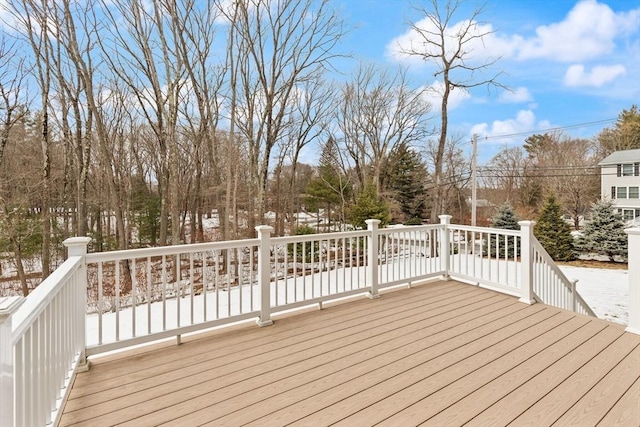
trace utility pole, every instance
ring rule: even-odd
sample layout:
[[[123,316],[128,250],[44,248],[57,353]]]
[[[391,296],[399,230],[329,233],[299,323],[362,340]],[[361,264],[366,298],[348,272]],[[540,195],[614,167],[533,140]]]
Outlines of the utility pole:
[[[472,140],[473,147],[472,162],[472,193],[471,200],[472,204],[471,225],[476,226],[477,195],[477,178],[476,174],[477,168],[477,143],[478,135],[474,133]]]

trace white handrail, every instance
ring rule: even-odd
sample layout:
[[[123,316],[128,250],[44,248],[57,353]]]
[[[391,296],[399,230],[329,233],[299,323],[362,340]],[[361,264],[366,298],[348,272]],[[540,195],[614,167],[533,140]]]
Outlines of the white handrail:
[[[88,318],[87,355],[174,336],[179,340],[182,334],[257,317],[260,325],[269,325],[270,314],[367,292],[375,297],[379,289],[443,275],[443,267],[438,257],[431,254],[431,247],[440,241],[439,234],[445,229],[441,224],[397,228],[279,237],[270,237],[271,227],[258,227],[260,238],[90,254],[86,258],[89,275],[87,290],[91,313]]]
[[[523,240],[521,231],[448,224],[451,217],[444,215],[441,224],[379,229],[371,222],[369,230],[281,237],[270,237],[271,228],[258,228],[261,238],[111,252],[87,255],[89,270],[88,296],[93,312],[89,317],[87,351],[89,355],[173,336],[179,340],[182,334],[258,317],[259,324],[269,325],[271,314],[353,295],[367,293],[375,298],[379,289],[437,277],[452,277],[520,297],[525,302],[533,301],[529,287],[523,280],[523,262],[520,258]],[[555,285],[560,289],[555,292],[572,292]],[[579,307],[583,306],[581,298],[577,298]],[[549,300],[545,294],[538,299]]]
[[[261,228],[262,237],[254,239],[100,253],[86,255],[87,238],[67,239],[70,258],[29,295],[21,306],[6,299],[0,301],[0,408],[0,424],[10,426],[55,424],[73,377],[88,355],[141,343],[230,323],[259,317],[263,325],[269,324],[271,313],[368,292],[375,297],[379,289],[447,275],[524,297],[520,284],[523,264],[529,265],[536,299],[547,304],[596,316],[534,236],[530,236],[530,251],[523,251],[522,244],[527,241],[520,231],[453,225],[449,224],[450,216],[443,216],[441,225],[378,229],[372,221],[370,230],[270,238],[270,228]],[[85,331],[86,299],[94,291],[97,296],[97,327],[101,335],[106,315],[113,323],[116,339],[106,343],[100,334],[98,344],[88,346]],[[152,311],[162,310],[161,324],[154,324]],[[101,304],[111,300],[112,313],[103,313]],[[167,318],[167,306],[174,306],[177,315],[172,319]],[[125,279],[131,280],[126,287],[120,286]],[[158,290],[152,286],[157,281]]]
[[[465,226],[457,225],[447,225],[449,246],[449,273],[453,278],[485,287],[516,296],[522,296],[521,285],[522,279],[520,255],[522,240],[520,231],[504,229]]]
[[[594,312],[575,289],[575,282],[570,281],[536,238],[533,235],[531,243],[533,251],[532,258],[533,276],[534,292],[537,300],[543,303],[565,309],[592,316],[597,317]]]
[[[0,361],[4,367],[11,366],[14,383],[11,402],[10,414],[3,414],[3,426],[39,426],[57,422],[59,411],[69,391],[69,386],[78,367],[85,362],[85,339],[84,335],[85,309],[84,293],[86,278],[83,257],[75,256],[68,259],[48,277],[25,299],[23,304],[13,313],[11,321],[12,327],[9,360]]]

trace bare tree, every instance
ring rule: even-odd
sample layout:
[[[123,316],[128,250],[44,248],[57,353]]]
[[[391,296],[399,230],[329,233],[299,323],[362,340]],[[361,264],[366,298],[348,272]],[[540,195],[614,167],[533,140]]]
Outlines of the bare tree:
[[[443,196],[441,201],[444,211],[454,216],[454,221],[463,222],[468,211],[466,203],[466,197],[471,179],[469,159],[465,158],[461,145],[462,138],[449,138],[445,147],[443,155],[443,162],[442,179],[439,185],[442,186],[443,192]],[[434,165],[438,156],[439,148],[435,141],[430,141],[427,147],[426,157],[430,166]],[[434,186],[438,185],[433,181]]]
[[[37,118],[40,130],[41,178],[41,192],[40,205],[42,225],[42,273],[44,278],[50,274],[51,250],[51,158],[50,110],[51,106],[52,71],[51,66],[53,48],[51,43],[53,38],[49,7],[46,0],[15,0],[7,3],[8,9],[18,23],[17,27],[26,42],[31,49],[33,63],[32,72],[40,90],[40,101],[41,109]]]
[[[178,13],[174,10],[175,3],[170,1],[155,0],[150,3],[137,0],[131,2],[103,2],[112,28],[114,47],[102,41],[101,45],[111,69],[128,88],[136,99],[139,112],[154,131],[158,150],[162,157],[161,170],[157,171],[157,176],[161,190],[161,219],[160,242],[166,244],[169,224],[169,212],[171,219],[171,244],[178,244],[180,240],[180,194],[177,176],[180,167],[177,142],[178,132],[179,105],[182,100],[186,72],[183,59],[177,45],[177,35],[180,30],[174,19]]]
[[[8,252],[8,258],[12,260],[15,266],[22,293],[25,297],[30,291],[30,282],[25,264],[27,260],[41,255],[40,236],[42,232],[41,215],[35,207],[41,196],[41,182],[38,177],[33,175],[33,171],[38,170],[41,163],[40,125],[27,117],[13,128],[10,134],[11,140],[19,140],[20,144],[9,143],[6,148],[6,157],[12,161],[5,161],[0,167],[0,182],[2,186],[0,196],[0,244],[7,249],[0,249]]]
[[[65,201],[74,198],[75,212],[72,228],[75,234],[82,236],[87,235],[87,193],[93,136],[94,111],[86,107],[86,98],[81,65],[75,62],[70,52],[85,52],[86,56],[91,52],[92,36],[96,24],[89,21],[91,16],[87,9],[82,9],[74,15],[83,20],[79,30],[85,34],[80,39],[84,45],[76,47],[72,46],[79,39],[68,32],[77,28],[73,23],[68,2],[58,2],[50,7],[51,26],[57,37],[51,60],[51,68],[55,77],[54,86],[59,109],[53,118],[57,123],[66,152],[64,163],[65,167],[63,196]],[[73,188],[75,188],[75,199],[73,195]]]
[[[423,90],[410,88],[404,71],[394,72],[379,69],[371,65],[361,65],[352,82],[347,83],[338,97],[336,112],[336,120],[341,138],[335,137],[341,141],[351,159],[358,178],[360,188],[364,188],[367,183],[373,183],[378,193],[381,189],[381,178],[390,152],[401,144],[413,145],[424,140],[429,133],[427,116],[430,111],[430,105],[424,96]]]
[[[575,229],[579,229],[581,220],[589,210],[592,203],[598,199],[600,192],[600,176],[597,166],[598,159],[596,148],[591,140],[569,138],[559,133],[545,135],[546,142],[536,154],[535,163],[542,187],[547,191],[551,191],[556,194],[562,203],[566,214],[570,215]]]
[[[225,63],[213,64],[211,60],[217,26],[210,24],[219,18],[219,8],[212,2],[199,3],[193,0],[180,2],[165,1],[165,6],[173,24],[176,28],[175,37],[176,52],[183,64],[189,84],[184,89],[187,93],[181,108],[181,116],[189,129],[189,139],[193,148],[194,171],[193,184],[193,196],[191,200],[191,219],[192,239],[202,232],[202,211],[205,197],[203,191],[204,172],[206,168],[215,180],[214,185],[218,186],[223,180],[220,172],[218,150],[217,129],[220,116],[221,93],[227,68]]]
[[[525,151],[520,147],[503,147],[489,162],[486,167],[483,167],[480,172],[480,176],[485,188],[496,190],[496,195],[500,199],[492,200],[494,204],[501,205],[506,202],[514,207],[518,201],[518,194],[519,190],[522,186],[524,169],[527,160],[525,155]]]
[[[439,214],[443,213],[443,161],[447,139],[448,125],[449,98],[454,90],[465,90],[481,86],[494,86],[503,87],[497,78],[503,73],[484,75],[497,62],[498,58],[490,58],[480,59],[473,55],[482,39],[493,32],[484,29],[478,18],[484,12],[482,7],[475,8],[467,17],[458,21],[461,7],[465,4],[466,0],[428,0],[430,8],[420,7],[416,10],[423,16],[422,20],[410,23],[410,29],[417,37],[415,43],[408,47],[400,46],[401,51],[407,55],[418,56],[435,67],[434,75],[439,83],[438,94],[441,98],[440,113],[440,132],[434,166],[435,191],[434,204],[431,214],[431,220],[436,221]]]
[[[26,114],[26,100],[21,98],[24,96],[24,80],[26,76],[26,71],[24,68],[24,59],[17,54],[17,42],[8,43],[3,34],[0,39],[0,165],[2,163],[6,146],[9,140],[9,136],[12,128],[23,119]]]
[[[298,95],[300,84],[316,77],[318,69],[330,67],[332,60],[338,55],[333,51],[344,34],[341,20],[336,12],[331,10],[329,0],[282,0],[274,2],[267,0],[239,0],[234,3],[234,10],[225,12],[234,32],[234,69],[230,73],[235,78],[237,70],[238,83],[232,90],[237,90],[237,102],[234,110],[235,126],[248,142],[251,178],[251,190],[256,192],[250,198],[250,204],[255,198],[255,207],[250,211],[248,228],[252,234],[256,218],[262,220],[265,209],[265,195],[272,153],[275,146],[284,136],[289,125],[288,114]]]
[[[84,123],[86,138],[96,137],[99,149],[99,158],[102,165],[101,169],[106,176],[106,184],[101,190],[107,189],[107,201],[115,215],[117,246],[122,249],[127,248],[125,225],[124,187],[118,182],[112,157],[111,136],[108,129],[109,118],[108,109],[109,101],[105,96],[105,89],[101,80],[102,74],[97,72],[95,44],[100,38],[97,33],[100,29],[100,18],[96,16],[93,3],[75,2],[71,0],[61,0],[51,3],[50,15],[56,17],[56,34],[58,42],[62,44],[69,62],[75,71],[74,75],[84,96],[81,102],[86,105],[86,117],[83,121],[79,110],[75,112],[76,118]],[[76,147],[84,152],[75,154],[84,166],[79,165],[80,171],[79,176],[81,181],[84,174],[89,172],[90,141],[77,142]],[[106,218],[111,219],[110,213]]]
[[[299,160],[302,150],[321,136],[325,134],[326,121],[330,119],[335,91],[334,87],[319,76],[303,82],[297,92],[298,96],[292,100],[291,110],[287,113],[289,124],[283,137],[277,145],[278,152],[275,173],[276,188],[272,193],[276,199],[276,234],[285,234],[284,226],[285,218],[291,219],[294,214],[295,199],[298,195],[294,190],[298,176],[297,172]],[[285,183],[281,181],[281,172],[286,170],[287,178]],[[286,164],[290,164],[290,168],[284,168]]]

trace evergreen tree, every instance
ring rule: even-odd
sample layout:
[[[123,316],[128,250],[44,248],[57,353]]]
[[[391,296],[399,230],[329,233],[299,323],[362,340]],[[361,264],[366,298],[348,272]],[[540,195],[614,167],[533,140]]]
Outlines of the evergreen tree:
[[[138,234],[137,239],[139,243],[144,244],[156,245],[160,228],[161,204],[160,196],[154,191],[149,189],[142,176],[137,175],[132,177],[131,184],[130,204],[133,220],[138,229]]]
[[[365,221],[368,219],[377,219],[381,221],[381,227],[389,223],[391,219],[388,206],[376,193],[375,185],[371,183],[365,186],[358,195],[355,203],[349,211],[349,220],[354,227],[363,229],[367,227]]]
[[[546,200],[534,229],[534,234],[541,244],[553,259],[557,261],[569,261],[575,258],[573,239],[571,234],[569,225],[565,222],[562,216],[562,208],[560,204],[553,193],[550,193]]]
[[[491,234],[489,239],[485,244],[484,253],[493,257],[497,255],[501,256],[505,256],[505,248],[508,257],[513,257],[515,249],[515,237],[509,236],[506,237],[506,247],[505,244],[505,238],[501,237],[496,248],[496,235]],[[507,202],[501,206],[496,214],[492,219],[492,227],[496,228],[512,230],[519,230],[520,228],[517,218],[511,206]],[[519,249],[515,255],[519,256]]]
[[[316,210],[321,206],[325,208],[328,216],[329,222],[331,222],[331,212],[333,208],[340,207],[340,221],[344,221],[344,203],[350,192],[350,184],[347,178],[343,173],[339,165],[337,152],[338,148],[334,140],[330,138],[323,146],[317,170],[317,176],[310,181],[306,188],[306,193],[305,202],[311,210]]]
[[[392,198],[398,202],[401,211],[404,217],[403,220],[414,219],[421,219],[424,214],[426,206],[426,193],[425,188],[427,176],[426,166],[422,160],[419,153],[411,149],[407,143],[402,143],[392,151],[389,157],[388,166],[383,177],[385,187],[392,192]]]
[[[583,232],[583,236],[577,241],[577,247],[581,252],[594,253],[607,256],[612,262],[615,256],[627,257],[628,245],[628,238],[624,231],[625,223],[621,214],[615,212],[612,201],[606,200],[602,200],[592,206],[591,213],[591,221],[586,224]]]
[[[623,110],[619,115],[614,127],[603,129],[597,137],[599,145],[599,150],[602,157],[605,157],[615,151],[623,150],[636,149],[640,148],[640,111],[637,105],[632,105],[629,110]]]

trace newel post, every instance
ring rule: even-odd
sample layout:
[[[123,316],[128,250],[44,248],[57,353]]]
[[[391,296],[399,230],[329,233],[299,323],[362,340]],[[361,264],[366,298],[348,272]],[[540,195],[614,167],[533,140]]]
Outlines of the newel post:
[[[521,261],[521,295],[520,302],[531,304],[535,303],[535,300],[533,288],[534,283],[533,272],[533,255],[532,251],[533,229],[536,222],[534,221],[521,221],[517,223],[520,225],[521,237],[520,259]]]
[[[628,293],[629,297],[628,310],[629,314],[628,319],[628,325],[625,331],[640,335],[640,228],[637,227],[624,230],[628,235]]]
[[[257,324],[261,327],[272,325],[273,323],[270,316],[271,312],[270,283],[270,271],[271,267],[270,262],[270,252],[271,248],[270,239],[270,235],[273,230],[273,227],[265,225],[255,227],[258,234],[258,238],[260,242],[258,250],[258,282],[260,290],[260,316],[257,320]],[[276,287],[275,291],[278,291]]]
[[[75,283],[76,288],[74,293],[75,299],[73,304],[74,310],[74,318],[77,325],[77,332],[78,336],[75,338],[77,343],[82,343],[80,356],[77,370],[80,372],[88,371],[90,365],[86,357],[85,345],[86,335],[85,327],[86,323],[86,309],[87,275],[86,264],[87,246],[91,241],[91,237],[72,237],[63,241],[63,245],[67,248],[68,258],[73,257],[82,257],[82,261],[78,270]]]
[[[449,280],[450,260],[450,254],[451,250],[449,228],[450,222],[453,216],[449,215],[439,215],[440,220],[440,224],[444,226],[441,230],[440,247],[439,249],[441,262],[441,266],[444,272],[443,277],[444,280]]]
[[[372,299],[379,298],[378,287],[379,278],[378,277],[378,259],[379,253],[378,241],[379,243],[378,231],[379,225],[381,221],[376,219],[369,219],[365,221],[369,233],[369,243],[367,253],[367,277],[369,282],[370,290],[367,296]]]
[[[15,425],[15,417],[14,408],[15,404],[14,387],[14,360],[12,324],[12,315],[18,308],[25,298],[17,296],[14,297],[0,298],[0,426],[11,426]]]

